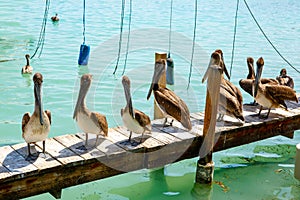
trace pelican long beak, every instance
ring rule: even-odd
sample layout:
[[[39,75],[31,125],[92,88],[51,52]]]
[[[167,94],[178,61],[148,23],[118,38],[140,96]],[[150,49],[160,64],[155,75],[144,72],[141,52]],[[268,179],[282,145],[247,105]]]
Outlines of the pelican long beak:
[[[230,76],[228,72],[225,64],[222,58],[223,66],[224,67],[222,67],[225,74],[230,81]]]
[[[34,86],[34,92],[35,96],[36,104],[37,105],[39,110],[40,124],[42,125],[44,124],[43,117],[42,103],[41,94],[41,85],[37,83],[35,83]]]
[[[257,69],[255,79],[254,86],[253,97],[256,97],[258,89],[259,82],[262,74],[263,67],[263,63],[261,64],[257,62]]]
[[[134,117],[133,110],[131,95],[130,90],[130,81],[128,77],[124,76],[122,82],[124,90],[126,100],[128,108],[129,108],[129,112],[132,117]]]
[[[165,70],[166,65],[165,60],[160,60],[155,63],[154,73],[152,78],[152,82],[148,92],[147,99],[148,101],[150,97],[155,84],[158,84],[160,78],[164,72]]]
[[[77,115],[80,110],[81,106],[84,102],[84,100],[90,86],[90,83],[85,82],[81,81],[80,89],[79,92],[77,101],[74,111],[73,115],[73,119],[75,119]]]
[[[151,83],[147,96],[147,100],[149,100],[150,97],[154,86],[154,83]]]

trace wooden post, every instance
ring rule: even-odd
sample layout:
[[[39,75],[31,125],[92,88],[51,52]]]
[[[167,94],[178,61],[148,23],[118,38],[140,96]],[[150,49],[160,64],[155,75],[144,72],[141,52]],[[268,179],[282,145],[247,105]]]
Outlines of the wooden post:
[[[197,164],[196,179],[196,183],[200,183],[211,184],[213,179],[214,164],[212,160],[212,152],[214,144],[215,139],[214,137],[215,133],[216,119],[218,111],[219,98],[220,94],[221,74],[221,67],[219,62],[212,55],[210,63],[202,81],[203,83],[207,77],[207,85],[206,100],[204,121],[203,132],[203,141],[199,153],[199,159]]]
[[[163,114],[162,113],[158,107],[158,106],[155,100],[154,101],[154,119],[158,119],[163,118]],[[155,55],[155,62],[161,59],[162,59],[166,60],[167,58],[167,53],[161,52],[156,52]],[[158,84],[159,84],[160,87],[166,87],[166,73],[162,75],[160,79]]]

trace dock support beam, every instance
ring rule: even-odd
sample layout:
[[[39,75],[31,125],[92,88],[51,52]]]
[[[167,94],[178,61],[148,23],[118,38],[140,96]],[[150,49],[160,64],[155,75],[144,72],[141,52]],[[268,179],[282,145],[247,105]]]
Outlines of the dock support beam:
[[[154,119],[159,119],[164,117],[162,113],[156,104],[156,103],[154,99]],[[166,60],[167,58],[167,53],[163,52],[156,52],[155,55],[155,62],[161,59],[162,59]],[[161,87],[166,87],[166,73],[162,75],[158,83],[160,86]]]
[[[207,184],[212,184],[213,179],[214,164],[212,158],[212,152],[215,141],[215,133],[216,119],[218,111],[219,99],[220,93],[221,75],[222,69],[221,67],[219,54],[213,53],[211,57],[210,63],[206,72],[202,80],[202,84],[207,78],[207,85],[206,100],[204,121],[203,132],[203,142],[200,148],[199,155],[199,159],[197,164],[196,175],[196,183]],[[216,57],[219,58],[216,61]]]

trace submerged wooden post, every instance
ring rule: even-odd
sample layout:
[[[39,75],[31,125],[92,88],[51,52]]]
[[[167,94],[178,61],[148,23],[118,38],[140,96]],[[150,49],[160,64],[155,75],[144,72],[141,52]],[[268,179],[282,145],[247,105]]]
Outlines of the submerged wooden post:
[[[162,113],[158,107],[155,100],[154,101],[154,119],[159,119],[164,117]],[[162,59],[166,60],[167,58],[167,53],[161,52],[156,52],[155,55],[155,62],[161,59]],[[162,87],[166,87],[166,73],[163,75],[162,75],[160,79],[158,84]]]
[[[212,152],[214,144],[215,138],[215,134],[216,118],[218,110],[219,99],[220,91],[221,75],[220,56],[218,53],[213,53],[207,70],[202,80],[202,84],[207,78],[207,87],[206,100],[204,121],[203,132],[203,141],[199,153],[199,159],[197,164],[196,179],[196,183],[202,183],[211,184],[213,177],[214,164],[212,160]]]

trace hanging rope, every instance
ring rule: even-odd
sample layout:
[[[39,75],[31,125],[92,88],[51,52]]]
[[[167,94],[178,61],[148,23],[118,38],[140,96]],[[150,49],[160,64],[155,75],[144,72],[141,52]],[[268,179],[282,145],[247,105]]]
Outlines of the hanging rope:
[[[85,44],[85,9],[86,11],[85,6],[85,0],[83,2],[83,44]]]
[[[43,49],[45,39],[46,27],[47,20],[48,16],[48,13],[50,5],[50,0],[46,0],[46,3],[44,12],[44,16],[41,29],[40,32],[39,38],[38,41],[35,52],[33,54],[31,57],[31,59],[34,58],[34,57],[37,53],[40,48],[40,52],[38,57],[40,57]]]
[[[171,0],[170,5],[170,13],[169,28],[169,49],[168,58],[170,58],[171,44],[171,38],[172,24],[172,20],[173,6],[173,0]]]
[[[125,2],[125,0],[122,0],[121,16],[120,29],[119,45],[119,47],[117,61],[113,74],[115,74],[118,67],[118,62],[119,64],[121,50],[122,42],[123,26],[124,18]]]
[[[244,2],[253,19],[260,30],[266,39],[273,48],[282,59],[290,66],[296,71],[299,73],[300,73],[300,71],[293,66],[285,57],[281,54],[270,40],[264,32],[254,16],[254,15],[251,10],[249,6],[246,1],[247,0],[244,0]]]
[[[234,31],[233,42],[232,47],[231,62],[230,71],[229,76],[230,74],[229,79],[230,81],[232,69],[234,57],[235,45],[236,36],[237,28],[238,11],[239,7],[239,0],[237,0],[237,7],[236,5],[235,19]]]
[[[189,89],[189,87],[191,79],[192,70],[193,60],[194,53],[195,43],[196,34],[197,18],[197,0],[195,0],[195,9],[194,24],[193,39],[192,49],[191,60],[190,65],[189,78],[188,85],[187,89]]]
[[[131,24],[132,8],[132,0],[130,0],[130,4],[129,17],[128,31],[127,42],[126,52],[124,64],[122,75],[124,75],[126,67],[128,54],[129,50],[129,44],[130,36],[131,28]]]

